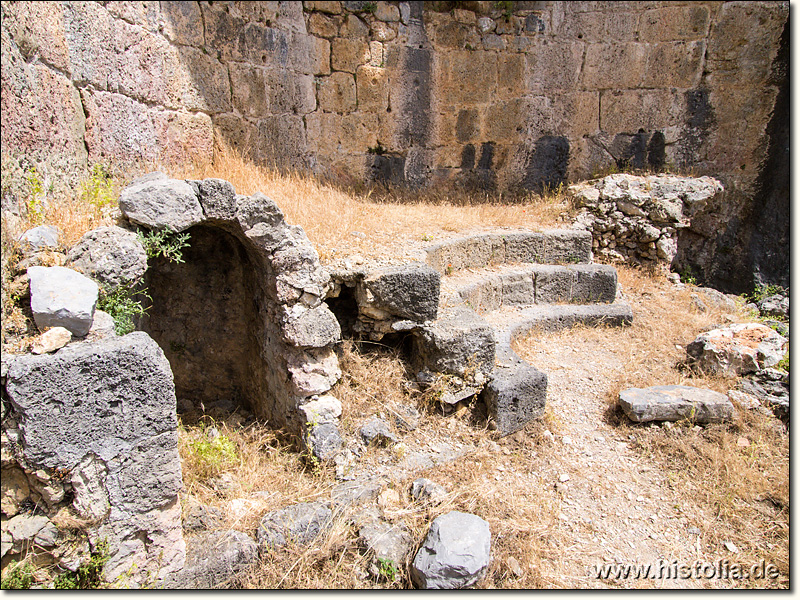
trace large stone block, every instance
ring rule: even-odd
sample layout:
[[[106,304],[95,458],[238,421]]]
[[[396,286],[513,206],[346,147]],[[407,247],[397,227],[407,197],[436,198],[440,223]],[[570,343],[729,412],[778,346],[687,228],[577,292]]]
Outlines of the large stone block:
[[[635,422],[663,421],[676,421],[685,420],[698,423],[716,423],[731,420],[736,413],[733,405],[726,395],[708,389],[676,385],[656,386],[644,389],[632,388],[620,392],[619,403],[626,415]]]
[[[354,78],[352,74],[341,72],[333,73],[319,84],[319,105],[322,110],[329,112],[345,113],[355,110],[357,105],[356,100],[356,87]]]
[[[68,257],[70,265],[86,274],[104,286],[114,288],[141,280],[147,268],[147,255],[140,241],[135,233],[113,225],[113,227],[103,227],[87,232],[69,252]]]
[[[423,589],[454,589],[467,588],[477,583],[487,570],[491,559],[491,532],[488,523],[476,515],[452,511],[435,519],[422,546],[416,555],[411,566],[411,575],[416,585]]]
[[[547,376],[530,365],[519,363],[509,367],[499,367],[494,370],[492,380],[483,391],[482,396],[487,406],[488,411],[501,435],[507,435],[519,430],[532,420],[544,414],[547,384]]]
[[[79,92],[66,77],[42,65],[28,64],[6,31],[2,29],[2,93],[0,97],[0,106],[2,110],[2,126],[0,134],[4,151],[41,151],[70,157],[79,166],[85,165],[87,158],[86,146],[84,140],[86,121]]]
[[[438,311],[440,280],[439,274],[430,267],[421,263],[412,263],[405,265],[381,268],[368,274],[358,285],[356,292],[360,308],[366,307],[379,310],[403,319],[408,319],[420,322],[435,319]]]
[[[269,98],[269,109],[272,115],[287,114],[294,114],[303,115],[312,112],[316,109],[316,103],[315,84],[312,76],[295,73],[289,70],[282,69],[275,71],[268,71],[267,76],[267,86]]]
[[[90,538],[108,540],[110,555],[103,577],[111,580],[124,573],[130,573],[133,581],[140,583],[149,575],[159,578],[184,566],[185,545],[181,534],[178,492],[182,488],[180,462],[177,450],[176,400],[170,366],[157,344],[144,332],[135,332],[123,337],[109,337],[92,343],[72,344],[51,355],[15,357],[9,366],[6,390],[19,420],[22,452],[29,464],[38,468],[60,469],[72,473],[76,510],[85,512],[86,507],[95,506],[101,509],[95,516],[103,520],[90,526]]]
[[[129,161],[141,159],[155,161],[159,158],[159,146],[156,128],[147,106],[125,96],[101,91],[84,90],[81,95],[86,116],[86,143],[91,161],[100,162],[113,158],[123,161]]]
[[[684,93],[670,90],[608,90],[602,92],[600,98],[600,130],[612,133],[628,132],[635,133],[641,129],[648,131],[664,130],[669,127],[683,124],[686,112]]]
[[[311,14],[308,21],[308,30],[310,34],[323,38],[332,38],[338,35],[340,26],[343,21],[341,17],[333,17],[316,12]]]
[[[13,39],[16,49],[27,59],[32,59],[35,54],[44,62],[63,72],[69,72],[69,52],[64,25],[63,7],[57,3],[45,2],[33,3],[6,3],[3,7],[3,28],[10,36],[9,40],[3,40],[3,52],[11,51],[11,40]]]
[[[191,185],[182,180],[164,179],[157,179],[132,184],[123,189],[120,194],[119,203],[122,213],[130,220],[151,229],[169,228],[178,233],[203,221],[204,215],[195,191]]]
[[[331,49],[331,66],[334,71],[342,71],[350,73],[355,73],[359,66],[369,63],[370,59],[369,45],[366,40],[341,38],[332,40]]]
[[[178,51],[173,50],[165,60],[164,75],[168,86],[167,90],[170,107],[193,111],[205,111],[211,114],[231,112],[231,84],[227,68],[222,62],[198,49],[189,47],[183,47]]]
[[[697,87],[700,83],[703,72],[703,65],[705,50],[705,40],[695,42],[677,42],[652,44],[648,48],[647,68],[643,80],[643,86],[649,88],[665,88],[669,87],[688,88]]]
[[[696,3],[685,6],[665,6],[645,11],[641,15],[639,23],[639,36],[642,41],[649,42],[658,42],[684,40],[698,40],[704,38],[708,33],[710,21],[709,7]]]
[[[525,83],[530,93],[537,94],[552,90],[571,90],[576,88],[581,72],[584,55],[584,44],[580,42],[559,42],[541,41],[525,55],[526,62]],[[604,87],[608,86],[607,79]]]
[[[452,103],[471,104],[486,102],[492,99],[493,90],[497,87],[497,54],[493,52],[477,51],[456,51],[436,56],[438,74],[437,79],[442,95]]]
[[[203,28],[196,26],[203,21],[198,1],[176,1],[172,0],[159,4],[163,15],[163,33],[169,40],[178,44],[199,47],[204,44],[204,35]]]
[[[585,88],[590,89],[626,88],[630,89],[641,87],[647,68],[647,48],[643,43],[601,43],[588,45],[585,57],[581,82]]]
[[[233,95],[233,106],[243,116],[258,118],[269,114],[269,97],[267,93],[267,75],[264,69],[241,63],[232,63],[229,65],[231,85],[235,91]]]
[[[358,68],[356,75],[357,95],[357,102],[359,110],[385,112],[388,107],[389,90],[388,81],[388,69],[369,66],[362,66]]]
[[[31,308],[36,325],[41,329],[49,327],[64,327],[77,337],[85,336],[91,327],[99,292],[97,284],[77,271],[63,267],[49,267],[35,266],[29,268]]]

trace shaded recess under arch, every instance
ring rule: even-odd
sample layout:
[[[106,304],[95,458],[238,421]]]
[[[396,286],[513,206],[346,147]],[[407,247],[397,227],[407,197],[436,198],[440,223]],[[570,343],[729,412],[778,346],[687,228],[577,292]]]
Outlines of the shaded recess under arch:
[[[321,266],[316,252],[301,227],[288,225],[276,204],[260,192],[248,197],[237,195],[230,183],[222,180],[185,181],[170,179],[161,174],[151,174],[126,187],[120,197],[120,209],[130,221],[150,229],[170,228],[190,235],[189,247],[183,250],[183,263],[172,263],[158,257],[149,261],[145,282],[153,303],[141,325],[159,344],[172,366],[178,400],[202,408],[217,406],[225,411],[243,405],[274,426],[300,432],[306,423],[300,406],[331,389],[341,375],[333,346],[341,337],[340,325],[323,300],[330,286],[330,276]]]

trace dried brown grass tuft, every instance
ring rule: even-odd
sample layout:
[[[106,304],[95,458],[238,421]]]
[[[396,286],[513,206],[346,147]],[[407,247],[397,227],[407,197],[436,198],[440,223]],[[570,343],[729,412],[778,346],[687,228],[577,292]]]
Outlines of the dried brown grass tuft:
[[[390,242],[402,248],[404,240],[420,241],[458,231],[496,227],[527,227],[536,229],[555,225],[560,214],[569,208],[563,193],[543,198],[529,194],[513,204],[505,204],[500,197],[490,202],[488,197],[469,195],[453,190],[434,189],[412,193],[395,191],[378,194],[371,191],[365,192],[324,183],[310,175],[298,173],[284,173],[248,162],[234,150],[223,148],[215,156],[214,162],[174,172],[174,176],[190,179],[214,177],[230,180],[239,194],[264,193],[275,201],[284,212],[288,221],[303,227],[323,258],[336,257],[337,251],[364,252]],[[363,233],[367,238],[354,238],[353,232]]]

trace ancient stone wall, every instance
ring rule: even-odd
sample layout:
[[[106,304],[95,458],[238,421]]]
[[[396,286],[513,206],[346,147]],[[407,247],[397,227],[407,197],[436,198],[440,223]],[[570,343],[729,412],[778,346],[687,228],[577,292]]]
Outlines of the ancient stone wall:
[[[521,188],[539,191],[610,168],[672,166],[718,177],[732,196],[716,215],[698,239],[686,240],[688,262],[706,263],[723,248],[733,257],[715,277],[723,280],[753,263],[750,236],[760,236],[758,192],[773,206],[775,193],[758,180],[769,155],[780,158],[779,124],[768,130],[780,89],[787,87],[787,69],[774,68],[782,47],[787,46],[788,2],[314,2],[2,2],[3,149],[56,151],[83,162],[132,160],[173,161],[211,158],[215,134],[259,162],[306,169],[352,181],[383,180],[419,186],[444,181],[491,189]]]

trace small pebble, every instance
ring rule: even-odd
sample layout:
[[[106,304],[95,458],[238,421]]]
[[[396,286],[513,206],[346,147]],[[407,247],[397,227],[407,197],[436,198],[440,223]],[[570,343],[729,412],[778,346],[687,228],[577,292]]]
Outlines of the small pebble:
[[[569,481],[570,477],[569,474],[564,473],[559,475],[559,481],[563,483]]]
[[[738,553],[738,549],[732,542],[728,541],[727,541],[723,543],[725,544],[724,545],[727,550],[732,553]]]

